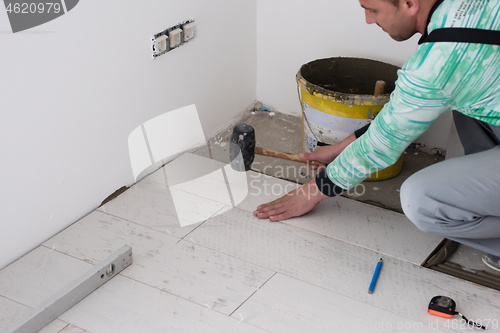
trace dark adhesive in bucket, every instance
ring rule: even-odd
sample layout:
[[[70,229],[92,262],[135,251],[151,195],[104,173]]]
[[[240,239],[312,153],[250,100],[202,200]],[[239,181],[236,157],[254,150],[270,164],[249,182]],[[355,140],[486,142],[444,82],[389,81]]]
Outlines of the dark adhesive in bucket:
[[[297,80],[303,112],[304,152],[311,152],[318,146],[340,142],[356,130],[370,123],[378,113],[389,100],[391,92],[395,89],[398,67],[378,61],[359,58],[327,58],[313,61],[302,66],[297,74]],[[384,94],[374,96],[375,83],[380,80],[386,81]]]

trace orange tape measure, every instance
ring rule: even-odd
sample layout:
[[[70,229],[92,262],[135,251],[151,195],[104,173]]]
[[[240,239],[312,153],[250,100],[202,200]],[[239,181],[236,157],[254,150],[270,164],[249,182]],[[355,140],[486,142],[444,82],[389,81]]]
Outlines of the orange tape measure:
[[[434,315],[439,316],[445,318],[451,318],[458,314],[464,319],[466,323],[473,325],[475,327],[485,330],[485,327],[467,319],[465,316],[455,310],[456,308],[456,304],[454,300],[446,296],[435,296],[430,301],[428,309],[428,313]]]

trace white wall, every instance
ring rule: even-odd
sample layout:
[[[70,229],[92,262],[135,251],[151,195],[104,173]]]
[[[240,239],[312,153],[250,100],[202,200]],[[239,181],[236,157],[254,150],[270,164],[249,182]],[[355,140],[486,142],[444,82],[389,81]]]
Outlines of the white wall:
[[[191,104],[196,104],[206,136],[212,136],[230,123],[232,119],[254,101],[256,94],[256,0],[175,0],[162,1],[112,0],[86,0],[62,17],[22,33],[12,34],[5,11],[0,9],[0,182],[0,268],[7,264],[96,208],[105,197],[121,186],[134,183],[126,144],[128,136],[133,129],[154,116]],[[184,46],[154,60],[150,56],[150,35],[194,16],[198,26],[198,37]]]
[[[376,25],[365,24],[364,11],[357,0],[311,0],[307,1],[293,0],[257,0],[257,99],[281,112],[293,115],[300,115],[301,111],[298,99],[295,76],[301,65],[316,59],[341,56],[348,57],[362,57],[390,63],[401,67],[416,48],[420,34],[407,41],[398,43],[394,41]],[[450,114],[445,114],[425,133],[415,141],[434,147],[445,148],[450,127]]]

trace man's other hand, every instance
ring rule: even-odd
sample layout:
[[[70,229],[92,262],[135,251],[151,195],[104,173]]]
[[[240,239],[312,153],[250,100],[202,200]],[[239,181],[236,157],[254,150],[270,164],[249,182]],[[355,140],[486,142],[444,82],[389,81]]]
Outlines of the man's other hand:
[[[315,149],[312,153],[305,153],[299,154],[300,159],[307,161],[317,161],[323,164],[319,166],[315,165],[309,165],[309,169],[316,170],[319,172],[326,168],[327,165],[337,158],[344,149],[349,145],[356,140],[355,134],[351,134],[345,139],[342,142],[326,146],[320,146]]]

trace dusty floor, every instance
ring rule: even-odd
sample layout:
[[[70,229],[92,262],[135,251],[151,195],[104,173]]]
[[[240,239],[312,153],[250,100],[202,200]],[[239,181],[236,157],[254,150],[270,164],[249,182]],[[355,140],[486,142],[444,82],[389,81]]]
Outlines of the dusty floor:
[[[257,146],[292,153],[303,153],[303,143],[302,124],[300,118],[279,113],[260,111],[253,111],[245,114],[238,123],[245,123],[255,127]],[[443,155],[431,155],[413,146],[408,147],[405,153],[402,171],[398,176],[388,180],[372,182],[364,182],[365,191],[364,195],[356,195],[350,196],[352,199],[399,212],[402,212],[399,195],[399,190],[403,182],[414,173],[432,164],[444,160]],[[257,155],[251,169],[274,177],[291,181],[301,184],[306,183],[316,174],[307,168],[305,164]],[[195,154],[214,159],[225,163],[229,163],[229,142],[232,132],[232,127],[209,141],[209,146],[200,148]],[[343,195],[349,197],[348,193]]]

